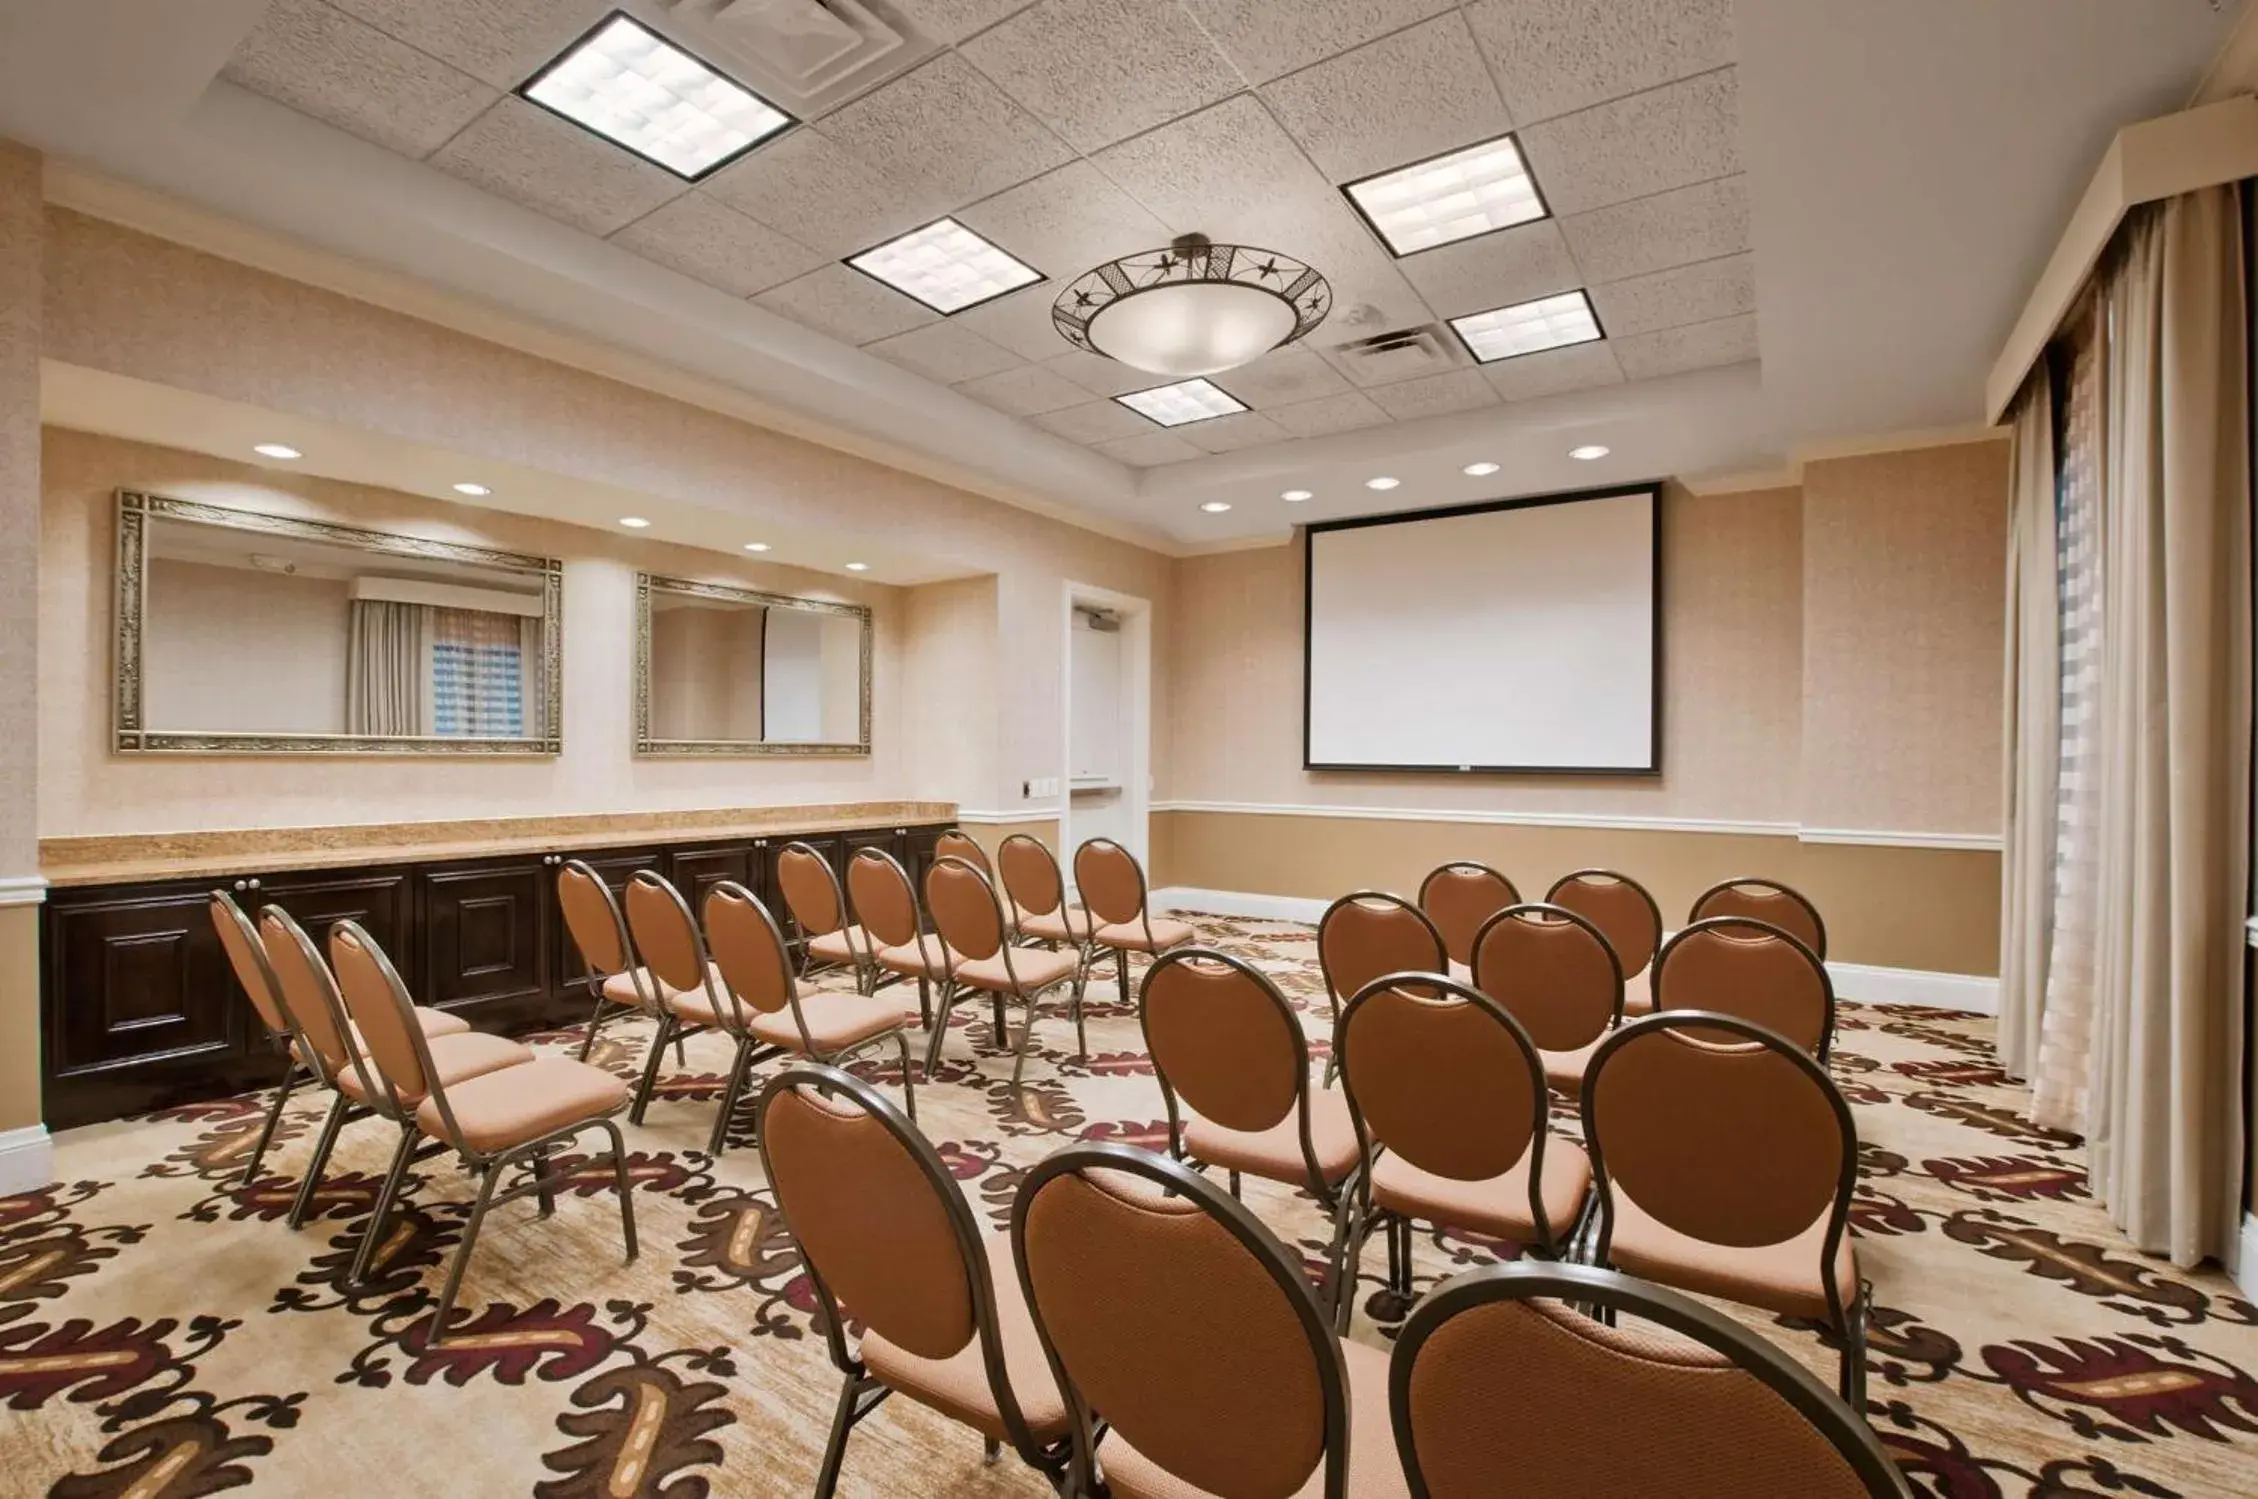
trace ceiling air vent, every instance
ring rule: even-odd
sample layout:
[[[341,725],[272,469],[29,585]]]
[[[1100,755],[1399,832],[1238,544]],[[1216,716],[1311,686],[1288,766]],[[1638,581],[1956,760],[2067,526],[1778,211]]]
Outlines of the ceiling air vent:
[[[1359,385],[1379,385],[1460,368],[1466,361],[1456,339],[1437,324],[1396,330],[1334,346],[1328,353]]]
[[[651,13],[675,38],[706,61],[804,119],[900,71],[934,50],[932,45],[859,0],[630,0],[630,9]]]

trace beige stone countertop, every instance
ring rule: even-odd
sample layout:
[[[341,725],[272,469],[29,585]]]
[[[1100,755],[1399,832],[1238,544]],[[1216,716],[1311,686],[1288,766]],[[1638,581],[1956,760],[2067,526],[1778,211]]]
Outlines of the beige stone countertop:
[[[517,853],[577,852],[657,842],[688,843],[955,822],[956,808],[949,802],[866,802],[663,811],[43,838],[40,842],[41,873],[56,888],[506,856]]]

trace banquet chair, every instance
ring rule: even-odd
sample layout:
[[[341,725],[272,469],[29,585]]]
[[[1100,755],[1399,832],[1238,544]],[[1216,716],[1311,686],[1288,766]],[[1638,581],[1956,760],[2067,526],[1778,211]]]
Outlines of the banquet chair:
[[[1579,1265],[1525,1261],[1473,1269],[1440,1286],[1408,1317],[1397,1338],[1389,1372],[1393,1432],[1412,1499],[1491,1499],[1502,1493],[1626,1495],[1792,1495],[1799,1499],[1911,1499],[1913,1491],[1866,1420],[1795,1361],[1734,1320],[1682,1294],[1617,1272]],[[1574,1308],[1595,1308],[1605,1322]]]
[[[950,1009],[970,990],[988,994],[994,1007],[999,1046],[1003,1040],[1003,1005],[1013,999],[1022,1006],[1023,1022],[1011,1076],[1011,1087],[1017,1088],[1030,1049],[1038,998],[1062,985],[1071,986],[1070,1008],[1082,1056],[1088,1056],[1082,1017],[1083,966],[1074,954],[1011,946],[1002,902],[985,872],[967,861],[951,856],[936,860],[926,874],[926,903],[943,946],[948,975],[928,1044],[925,1069],[930,1081],[947,1034]]]
[[[1742,877],[1717,883],[1697,897],[1689,910],[1688,924],[1715,916],[1740,916],[1762,921],[1789,933],[1810,948],[1823,962],[1827,954],[1826,924],[1814,904],[1798,890],[1779,882],[1755,877]]]
[[[1094,924],[1089,947],[1092,962],[1097,948],[1109,949],[1115,954],[1118,995],[1124,1007],[1131,1001],[1130,954],[1140,953],[1153,957],[1194,940],[1194,930],[1188,922],[1150,914],[1146,876],[1134,855],[1114,840],[1094,837],[1079,846],[1073,859],[1077,891]]]
[[[977,841],[960,829],[948,829],[937,836],[934,849],[934,858],[955,857],[973,865],[992,877],[995,872],[987,850]]]
[[[1538,1048],[1548,1084],[1571,1099],[1580,1093],[1584,1072],[1598,1043],[1622,1021],[1623,986],[1615,950],[1593,924],[1563,907],[1524,902],[1501,911],[1486,921],[1475,943],[1472,985],[1514,1017]]]
[[[846,883],[852,919],[870,938],[873,961],[879,972],[897,979],[916,979],[919,1012],[923,1025],[933,1025],[932,988],[947,981],[948,965],[938,934],[926,932],[914,884],[897,859],[882,848],[863,848],[850,859]]]
[[[568,933],[586,968],[584,979],[595,1003],[578,1058],[587,1061],[607,1012],[614,1008],[634,1009],[656,1021],[663,1019],[664,1008],[654,975],[636,960],[625,918],[609,884],[585,860],[569,859],[558,870],[557,895]]]
[[[1521,902],[1513,882],[1492,867],[1475,861],[1450,861],[1431,870],[1421,882],[1417,903],[1445,941],[1449,964],[1449,977],[1470,983],[1475,938],[1484,923],[1498,911]]]
[[[1663,946],[1654,964],[1652,989],[1656,1010],[1695,1009],[1731,1013],[1790,1038],[1824,1063],[1830,1052],[1836,1005],[1830,977],[1818,955],[1791,933],[1756,918],[1714,915],[1695,922],[1672,936]]]
[[[813,1286],[828,1352],[843,1381],[815,1490],[818,1499],[835,1493],[850,1435],[879,1404],[896,1392],[980,1433],[991,1461],[1006,1443],[1060,1492],[1070,1453],[1065,1405],[1042,1350],[1005,1242],[984,1233],[948,1167],[928,1140],[876,1090],[831,1067],[796,1064],[783,1070],[762,1092],[758,1133],[765,1174]],[[914,1475],[898,1474],[879,1487],[904,1494],[919,1488]],[[860,1329],[859,1346],[849,1346],[848,1316]]]
[[[828,858],[806,842],[794,841],[779,852],[775,865],[777,884],[787,910],[800,931],[803,943],[800,977],[805,980],[819,963],[847,969],[859,992],[868,992],[877,979],[870,936],[852,922],[840,877]]]
[[[1581,1101],[1583,1129],[1599,1192],[1588,1260],[1684,1290],[1820,1323],[1840,1353],[1838,1390],[1854,1409],[1864,1410],[1864,1358],[1872,1286],[1860,1279],[1847,1218],[1857,1179],[1857,1137],[1849,1106],[1820,1063],[1796,1043],[1747,1020],[1714,1012],[1671,1010],[1630,1021],[1600,1044],[1587,1074]]]
[[[1062,873],[1051,849],[1032,835],[1021,833],[1005,838],[997,853],[998,874],[1011,909],[1014,928],[1022,938],[1087,953],[1095,925],[1086,907],[1067,905]]]
[[[1544,900],[1586,918],[1607,940],[1619,959],[1624,986],[1623,1012],[1628,1016],[1651,1012],[1650,969],[1662,938],[1662,920],[1658,906],[1645,887],[1625,874],[1599,869],[1585,869],[1560,877],[1549,890]]]
[[[1318,955],[1333,1027],[1336,1033],[1345,1002],[1376,978],[1397,972],[1446,973],[1449,961],[1447,945],[1431,919],[1417,906],[1392,893],[1366,889],[1343,896],[1331,903],[1322,914],[1317,929]],[[1329,1088],[1338,1071],[1337,1057],[1329,1052],[1323,1081]]]

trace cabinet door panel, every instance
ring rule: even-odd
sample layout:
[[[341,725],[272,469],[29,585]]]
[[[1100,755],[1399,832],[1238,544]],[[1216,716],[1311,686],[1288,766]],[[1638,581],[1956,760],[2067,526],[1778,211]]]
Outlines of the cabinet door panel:
[[[329,929],[338,921],[354,920],[368,932],[404,975],[417,972],[411,938],[412,912],[412,876],[406,868],[349,873],[330,871],[273,877],[261,880],[259,888],[236,895],[237,900],[252,917],[270,903],[287,910],[326,954]]]
[[[669,877],[690,907],[694,919],[702,922],[706,897],[714,887],[726,881],[752,887],[756,851],[751,843],[674,850],[671,854]]]
[[[549,870],[537,859],[500,863],[426,868],[422,876],[423,983],[415,998],[422,1003],[494,1013],[497,1023],[548,1013],[547,912],[555,897],[547,888]]]

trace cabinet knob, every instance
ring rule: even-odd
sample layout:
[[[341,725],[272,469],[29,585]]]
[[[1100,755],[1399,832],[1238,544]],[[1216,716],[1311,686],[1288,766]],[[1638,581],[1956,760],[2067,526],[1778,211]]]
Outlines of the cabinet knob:
[[[905,828],[898,828],[894,831],[896,836],[906,836],[908,830]]]
[[[769,840],[765,838],[761,838],[755,840],[755,847],[760,848],[766,848],[769,844]]]
[[[233,888],[236,892],[241,892],[245,891],[249,888],[249,884],[247,880],[240,878],[234,881]]]
[[[253,891],[258,891],[261,887],[261,883],[258,878],[254,877],[248,880],[248,888]]]

